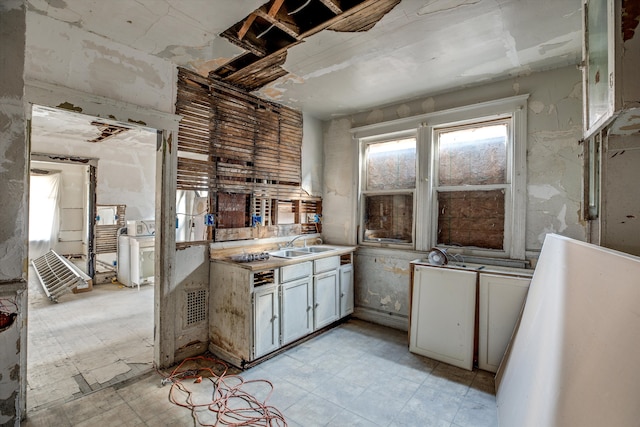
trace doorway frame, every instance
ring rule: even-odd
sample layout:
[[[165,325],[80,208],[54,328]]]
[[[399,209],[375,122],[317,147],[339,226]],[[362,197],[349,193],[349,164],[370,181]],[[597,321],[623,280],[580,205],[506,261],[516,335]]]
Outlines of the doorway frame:
[[[94,240],[95,236],[93,221],[96,215],[96,192],[97,170],[98,160],[93,158],[85,158],[73,156],[62,156],[50,153],[30,152],[29,164],[34,161],[75,165],[88,167],[89,175],[89,184],[86,217],[82,219],[87,223],[86,235],[82,237],[87,239],[86,258],[86,274],[95,280],[95,244]],[[31,138],[31,131],[29,135]]]
[[[178,126],[181,116],[95,95],[69,88],[38,81],[25,81],[24,92],[25,115],[29,129],[31,121],[31,111],[34,104],[126,123],[136,124],[157,130],[156,157],[156,181],[155,214],[156,227],[155,250],[154,315],[154,366],[162,368],[171,366],[175,361],[176,303],[171,297],[175,286],[175,261],[176,255],[175,228],[176,208],[175,210]],[[26,379],[21,386],[21,412],[26,414]],[[20,353],[22,367],[27,365],[27,350]],[[27,131],[27,152],[31,154],[31,145],[29,131]]]

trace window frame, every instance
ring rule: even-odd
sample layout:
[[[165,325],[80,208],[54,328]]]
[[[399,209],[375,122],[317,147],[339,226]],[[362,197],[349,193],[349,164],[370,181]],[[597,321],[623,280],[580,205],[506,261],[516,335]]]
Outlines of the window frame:
[[[473,120],[466,120],[462,122],[448,123],[430,127],[432,135],[431,140],[433,156],[433,160],[430,165],[432,169],[431,189],[432,211],[432,245],[447,249],[453,252],[459,251],[461,247],[437,243],[438,227],[438,192],[473,191],[504,190],[504,206],[505,212],[503,242],[503,250],[490,249],[468,246],[463,246],[463,252],[476,254],[505,256],[506,249],[511,248],[512,232],[508,226],[511,222],[511,217],[514,209],[512,193],[512,186],[514,155],[514,144],[513,129],[514,121],[512,113],[506,113],[488,118],[480,118]],[[446,130],[469,129],[492,123],[506,123],[507,127],[505,184],[439,185],[439,169],[440,165],[438,156],[439,144],[438,134]]]
[[[357,240],[358,244],[368,246],[381,246],[394,248],[413,249],[415,246],[416,226],[416,193],[417,183],[414,182],[413,188],[404,189],[376,190],[365,189],[368,177],[367,148],[372,145],[404,139],[415,139],[416,149],[416,180],[417,182],[418,169],[419,163],[417,159],[418,153],[418,139],[416,130],[409,129],[409,130],[378,135],[369,138],[365,137],[360,140],[359,151],[359,162],[358,166],[359,174],[358,203],[358,225]],[[412,206],[411,243],[377,242],[364,239],[365,228],[366,196],[377,196],[380,195],[411,195],[412,199]]]
[[[434,165],[436,157],[434,138],[434,129],[438,129],[496,120],[511,117],[511,122],[507,154],[507,180],[510,186],[505,192],[505,245],[503,250],[477,248],[473,247],[451,247],[451,252],[457,252],[471,256],[486,256],[500,258],[525,259],[526,219],[526,200],[527,104],[529,93],[516,96],[449,109],[351,129],[354,140],[358,143],[359,154],[358,172],[359,180],[356,184],[356,193],[358,201],[357,224],[357,242],[362,245],[406,249],[410,246],[417,251],[427,251],[436,246],[437,236],[437,201],[433,183],[437,177]],[[416,186],[414,195],[413,232],[413,245],[394,245],[363,241],[364,207],[363,189],[364,169],[364,146],[368,143],[393,139],[415,133],[417,144]]]

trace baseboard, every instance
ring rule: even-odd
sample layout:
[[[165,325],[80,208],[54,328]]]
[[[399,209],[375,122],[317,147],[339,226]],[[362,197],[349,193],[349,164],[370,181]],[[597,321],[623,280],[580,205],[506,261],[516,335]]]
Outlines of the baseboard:
[[[400,330],[404,331],[408,331],[409,323],[407,317],[400,315],[396,315],[386,312],[382,312],[368,308],[356,307],[352,316],[352,317]]]

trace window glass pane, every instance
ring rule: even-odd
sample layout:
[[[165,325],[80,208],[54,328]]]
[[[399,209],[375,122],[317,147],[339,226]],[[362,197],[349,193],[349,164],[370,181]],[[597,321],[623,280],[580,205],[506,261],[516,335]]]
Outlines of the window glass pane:
[[[442,131],[438,133],[439,149],[439,185],[443,186],[466,185],[500,184],[506,183],[506,147],[508,131],[506,122],[499,124],[481,125],[472,128],[448,131]]]
[[[372,242],[403,243],[412,243],[413,203],[413,196],[410,194],[398,194],[396,195],[385,195],[365,196],[365,207],[364,240]]]
[[[491,191],[472,191],[438,192],[438,244],[458,246],[471,246],[489,249],[503,249],[504,237],[505,207],[505,190],[493,190]]]
[[[366,158],[367,169],[366,190],[411,189],[415,187],[416,167],[416,142],[415,138],[398,140],[370,144],[367,149]]]

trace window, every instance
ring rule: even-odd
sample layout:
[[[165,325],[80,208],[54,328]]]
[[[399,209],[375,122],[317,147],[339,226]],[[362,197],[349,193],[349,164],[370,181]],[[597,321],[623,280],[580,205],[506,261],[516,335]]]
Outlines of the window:
[[[435,158],[436,180],[433,187],[436,194],[435,200],[437,205],[437,226],[436,241],[437,245],[472,247],[495,250],[504,250],[505,232],[505,202],[509,187],[507,172],[507,164],[511,117],[497,121],[474,123],[466,126],[438,128],[434,130]]]
[[[360,223],[359,244],[406,247],[427,252],[433,246],[448,247],[452,251],[471,255],[505,257],[524,259],[526,191],[526,103],[528,94],[510,98],[363,127],[352,130],[360,145]]]
[[[362,220],[362,242],[382,242],[390,244],[413,245],[413,216],[414,196],[416,184],[416,137],[410,137],[390,140],[372,141],[364,145],[364,170],[362,198],[364,216]]]

